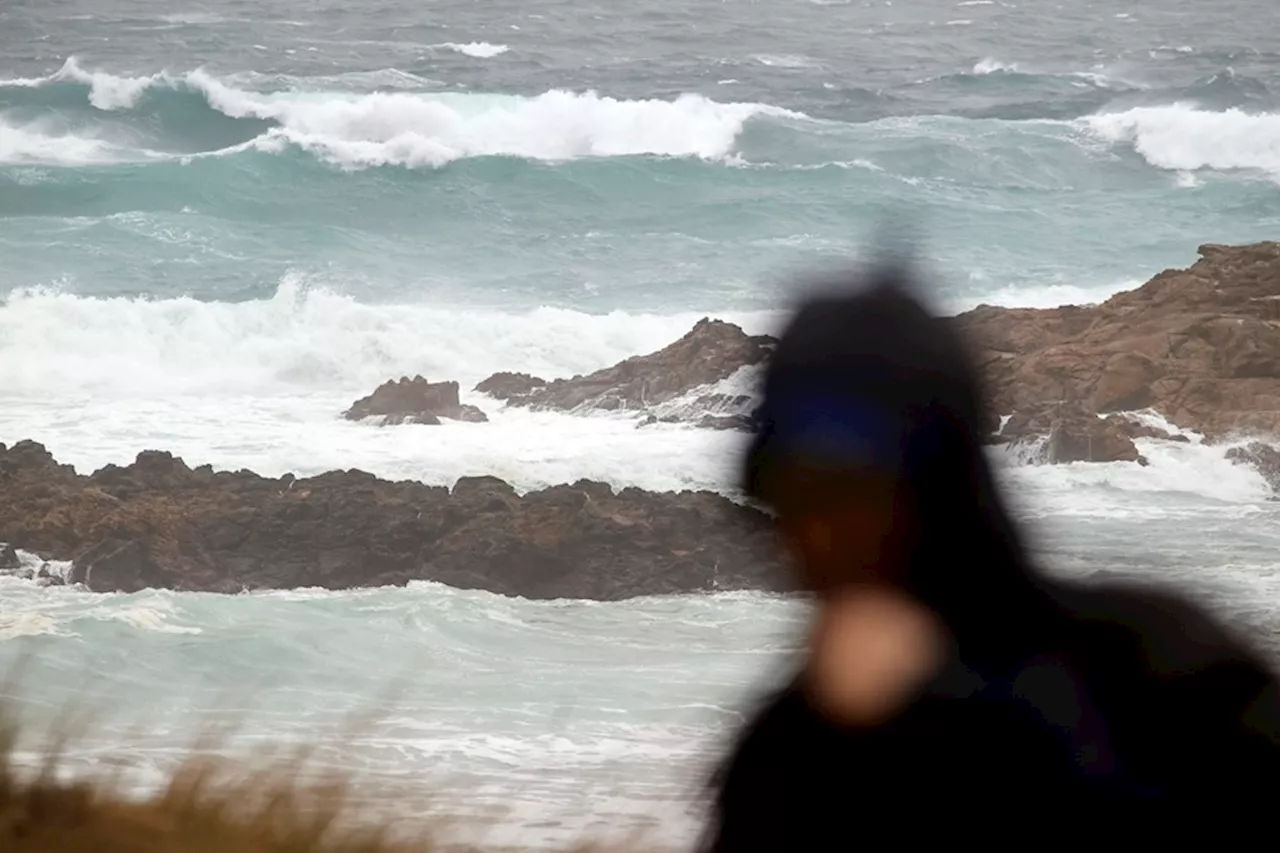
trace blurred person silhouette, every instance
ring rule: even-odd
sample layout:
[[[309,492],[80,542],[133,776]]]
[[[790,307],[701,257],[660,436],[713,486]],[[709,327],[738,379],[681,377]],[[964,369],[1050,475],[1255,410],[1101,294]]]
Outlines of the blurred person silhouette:
[[[1213,830],[1218,839],[1249,826],[1270,837],[1269,810],[1280,791],[1280,694],[1274,674],[1257,654],[1195,606],[1173,594],[1117,583],[1072,584],[1037,572],[995,482],[981,442],[987,415],[972,359],[952,323],[929,312],[907,264],[890,262],[853,282],[819,290],[795,312],[767,369],[756,434],[743,463],[745,491],[773,510],[802,588],[815,598],[816,610],[799,673],[750,718],[716,780],[715,809],[703,850],[717,852],[834,849],[929,840],[1003,846],[1114,840],[1122,834],[1152,842],[1187,840],[1198,830]]]

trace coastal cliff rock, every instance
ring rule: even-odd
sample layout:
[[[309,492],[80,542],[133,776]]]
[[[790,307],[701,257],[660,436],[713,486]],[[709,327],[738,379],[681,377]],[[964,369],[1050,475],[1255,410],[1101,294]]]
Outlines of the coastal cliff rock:
[[[1200,259],[1188,269],[1164,271],[1136,290],[1119,293],[1099,305],[1042,310],[981,307],[954,318],[976,349],[995,410],[1012,415],[1044,406],[1047,401],[1070,401],[1098,414],[1145,409],[1155,410],[1178,427],[1202,433],[1212,442],[1240,433],[1280,433],[1280,243],[1271,242],[1237,247],[1206,245],[1199,248]]]
[[[742,369],[764,363],[777,341],[767,336],[750,336],[733,323],[703,318],[682,338],[655,353],[633,357],[613,366],[584,376],[548,381],[523,374],[499,373],[484,380],[474,389],[514,406],[565,411],[585,409],[650,412],[657,418],[675,421],[698,420],[708,415],[729,418],[741,414],[741,404],[750,398],[733,398],[711,392],[689,401],[689,405],[667,413],[660,408],[686,397],[701,388],[715,385]]]
[[[1164,271],[1139,288],[1117,294],[1098,305],[1039,310],[983,306],[954,318],[974,346],[994,409],[1011,416],[995,441],[1025,442],[1033,435],[1050,437],[1041,446],[1047,461],[1143,461],[1131,439],[1148,437],[1187,440],[1114,413],[1153,410],[1177,427],[1201,433],[1211,444],[1242,435],[1280,436],[1280,243],[1270,242],[1237,247],[1201,245],[1199,260],[1188,269]],[[1230,458],[1255,467],[1274,487],[1280,486],[1273,448],[1260,443],[1228,452]]]
[[[489,418],[478,407],[460,404],[458,383],[452,381],[432,383],[419,375],[411,379],[404,377],[384,383],[371,394],[355,402],[344,414],[345,419],[358,421],[376,417],[381,425],[412,424],[439,425],[443,419],[485,423]]]
[[[412,482],[389,482],[360,471],[335,471],[311,478],[265,478],[248,471],[216,472],[208,466],[193,468],[168,453],[147,450],[128,466],[109,465],[86,477],[57,462],[42,445],[26,441],[0,449],[0,540],[49,560],[73,560],[70,580],[97,591],[133,591],[149,587],[234,593],[244,589],[315,587],[332,589],[403,584],[418,579],[538,599],[567,597],[609,600],[644,595],[732,589],[781,589],[785,584],[772,532],[764,514],[708,492],[661,494],[630,488],[615,493],[608,484],[584,481],[520,495],[507,483],[492,477],[463,478],[451,490]]]

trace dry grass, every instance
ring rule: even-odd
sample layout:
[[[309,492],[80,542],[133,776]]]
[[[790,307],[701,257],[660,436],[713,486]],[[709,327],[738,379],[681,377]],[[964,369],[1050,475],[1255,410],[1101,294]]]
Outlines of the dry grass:
[[[368,808],[369,792],[362,788],[357,799],[352,785],[338,774],[313,771],[307,751],[247,763],[216,756],[206,740],[199,744],[161,790],[146,796],[131,796],[119,770],[104,769],[91,776],[66,777],[63,759],[74,728],[64,721],[54,726],[58,736],[45,738],[38,768],[20,759],[18,726],[4,722],[15,718],[0,711],[0,853],[305,853],[439,853],[443,851],[479,851],[481,847],[448,839],[459,826],[442,816],[420,818],[412,823],[376,817]],[[569,849],[582,853],[604,853],[605,845],[582,844]],[[638,842],[627,850],[642,850]]]

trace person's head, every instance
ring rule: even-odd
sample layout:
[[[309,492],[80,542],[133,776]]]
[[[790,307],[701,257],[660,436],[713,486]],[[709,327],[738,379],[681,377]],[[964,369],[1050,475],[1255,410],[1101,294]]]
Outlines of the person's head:
[[[974,626],[1019,587],[1026,568],[1018,538],[1000,500],[981,446],[983,400],[968,352],[951,321],[933,316],[914,292],[904,270],[893,267],[872,273],[864,280],[808,299],[791,318],[767,367],[755,438],[743,461],[745,492],[776,510],[780,528],[796,553],[802,586],[821,595],[849,585],[871,582],[901,586],[934,608],[956,629]]]
[[[904,585],[916,536],[916,512],[900,471],[874,459],[845,468],[831,466],[797,453],[773,460],[761,472],[752,494],[775,510],[778,528],[794,557],[801,587],[821,595],[836,592],[843,586],[865,584]]]

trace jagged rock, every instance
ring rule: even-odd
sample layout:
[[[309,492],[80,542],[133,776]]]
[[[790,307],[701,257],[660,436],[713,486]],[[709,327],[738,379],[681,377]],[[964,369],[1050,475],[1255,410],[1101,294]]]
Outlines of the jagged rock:
[[[718,320],[704,319],[679,340],[657,352],[628,359],[614,366],[584,376],[548,381],[522,374],[501,373],[493,375],[476,386],[477,390],[516,405],[539,409],[570,411],[581,409],[618,410],[645,412],[728,378],[741,369],[763,363],[777,342],[769,336],[749,336],[738,326]],[[689,408],[689,415],[667,414],[681,420],[699,420],[707,412],[705,407],[722,406],[733,397],[708,394]]]
[[[1107,420],[1092,417],[1087,420],[1062,420],[1055,424],[1048,437],[1046,452],[1051,463],[1087,462],[1114,462],[1118,461],[1135,462],[1146,465],[1147,461],[1138,451],[1132,439],[1125,435]]]
[[[345,419],[358,421],[368,418],[378,418],[381,425],[414,424],[439,425],[443,419],[483,423],[489,419],[478,407],[460,404],[458,383],[452,381],[432,383],[419,375],[411,379],[406,377],[384,383],[370,395],[355,402],[344,414]]]
[[[659,416],[651,414],[637,424],[637,429],[661,423],[670,424],[684,424],[693,426],[699,429],[749,431],[754,428],[754,421],[750,415],[705,415],[693,421],[674,415]]]
[[[9,571],[15,570],[20,568],[22,564],[16,551],[12,546],[7,543],[0,542],[0,570]]]
[[[1255,468],[1262,476],[1273,490],[1280,495],[1280,451],[1273,446],[1262,442],[1252,442],[1244,446],[1231,448],[1225,453],[1227,458],[1239,464],[1247,464]]]
[[[1190,443],[1190,438],[1180,433],[1171,433],[1166,430],[1144,423],[1121,414],[1116,414],[1107,419],[1114,423],[1118,431],[1132,439],[1141,439],[1148,438],[1181,443]]]
[[[1119,293],[1099,305],[1040,310],[983,306],[954,318],[977,354],[994,410],[1015,416],[1043,408],[1048,401],[1074,401],[1095,414],[1151,408],[1180,428],[1203,433],[1209,440],[1221,440],[1241,432],[1280,433],[1280,242],[1234,247],[1201,245],[1200,260],[1186,270],[1167,270],[1135,290]],[[1133,454],[1122,442],[1106,438],[1104,457]],[[1082,447],[1064,433],[1062,447],[1076,451]],[[1067,431],[1087,445],[1090,432]],[[1018,439],[1017,431],[1001,437]]]
[[[451,490],[412,482],[389,482],[360,471],[335,471],[309,478],[265,478],[251,472],[214,472],[206,466],[194,469],[167,453],[143,452],[131,466],[108,466],[86,477],[56,463],[42,446],[27,441],[0,451],[0,540],[49,560],[73,560],[71,579],[97,591],[131,591],[152,587],[232,593],[243,589],[308,587],[341,588],[403,584],[415,578],[527,597],[608,599],[720,589],[784,589],[787,583],[767,516],[709,492],[655,493],[584,481],[520,495],[508,483],[493,477],[464,477]]]
[[[754,428],[754,421],[750,415],[728,415],[724,416],[706,415],[694,423],[697,427],[703,429],[749,431]]]
[[[1199,260],[1187,270],[1165,270],[1139,289],[1117,294],[1099,305],[1038,309],[1008,309],[984,305],[953,318],[973,346],[994,412],[1027,419],[1055,401],[1068,401],[1098,415],[1152,408],[1175,425],[1218,441],[1239,433],[1280,433],[1280,242],[1235,247],[1203,245]],[[705,319],[680,340],[659,352],[630,359],[592,374],[549,382],[522,374],[495,374],[476,388],[510,404],[567,411],[590,408],[643,412],[651,417],[644,422],[680,422],[746,429],[751,400],[695,391],[766,360],[776,341],[766,336],[750,337],[731,324]],[[1158,430],[1121,420],[1100,426],[1082,420],[1065,425],[1054,445],[1068,458],[1139,458],[1128,438],[1167,437]],[[984,426],[991,442],[1026,439],[1025,429],[999,430],[994,421]],[[1046,423],[1040,437],[1050,434]]]
[[[474,390],[503,401],[520,400],[529,396],[539,389],[546,387],[546,381],[537,377],[521,373],[499,372],[480,382]]]
[[[1146,464],[1133,441],[1134,433],[1142,433],[1142,428],[1122,417],[1100,417],[1079,401],[1043,404],[1020,411],[1009,419],[1000,435],[1003,440],[1026,445],[1039,444],[1040,455],[1037,461],[1049,463],[1133,461]]]

